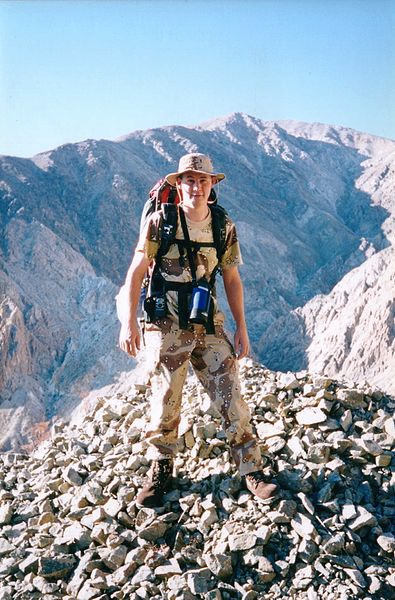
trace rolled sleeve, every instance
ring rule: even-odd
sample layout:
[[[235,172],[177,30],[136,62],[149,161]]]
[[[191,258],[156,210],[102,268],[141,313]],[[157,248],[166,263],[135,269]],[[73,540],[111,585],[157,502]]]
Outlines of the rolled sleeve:
[[[143,252],[146,258],[150,260],[155,259],[160,246],[161,240],[162,220],[162,216],[158,211],[150,216],[145,227],[144,228],[136,247],[136,252]]]
[[[221,268],[225,270],[226,269],[234,266],[238,266],[243,264],[240,247],[238,240],[236,228],[235,224],[229,219],[227,219],[226,226],[226,238],[225,251],[221,259],[220,264]]]

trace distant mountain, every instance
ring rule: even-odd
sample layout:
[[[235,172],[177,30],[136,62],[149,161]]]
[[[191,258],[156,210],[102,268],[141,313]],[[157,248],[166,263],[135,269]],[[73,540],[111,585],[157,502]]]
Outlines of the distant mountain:
[[[241,273],[245,284],[247,317],[255,355],[272,370],[311,370],[346,379],[367,380],[395,394],[394,309],[394,283],[395,142],[340,127],[284,121],[265,122],[241,113],[237,113],[191,128],[174,126],[134,132],[115,141],[91,140],[63,146],[29,159],[1,156],[0,211],[0,286],[1,386],[0,425],[4,447],[23,440],[32,421],[45,420],[55,412],[66,412],[94,389],[119,382],[136,365],[116,348],[118,328],[114,311],[114,297],[128,267],[137,235],[141,209],[153,181],[176,168],[180,155],[194,150],[210,154],[216,167],[228,175],[220,187],[220,200],[238,225],[244,261]]]

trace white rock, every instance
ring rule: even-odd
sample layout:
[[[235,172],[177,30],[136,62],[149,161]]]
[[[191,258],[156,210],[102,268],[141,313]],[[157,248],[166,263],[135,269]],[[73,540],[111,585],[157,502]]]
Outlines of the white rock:
[[[357,516],[357,512],[356,507],[352,504],[345,504],[342,508],[342,516],[344,520],[349,520],[353,519]]]
[[[193,594],[203,594],[207,593],[210,587],[210,581],[211,573],[209,569],[205,568],[191,570],[186,573],[188,586]]]
[[[114,498],[110,498],[103,506],[103,510],[110,516],[115,517],[122,509],[122,505],[119,501]]]
[[[296,414],[296,418],[297,422],[301,425],[311,425],[315,424],[322,423],[327,420],[327,415],[320,409],[316,407],[306,407]]]
[[[377,542],[380,547],[386,552],[390,553],[395,551],[395,535],[391,533],[381,535],[377,538]]]
[[[280,418],[276,423],[272,424],[268,423],[259,423],[257,427],[257,431],[258,435],[261,439],[264,439],[280,435],[284,433],[284,423]]]
[[[257,541],[257,536],[253,533],[241,533],[243,534],[230,535],[228,541],[230,550],[233,551],[248,550],[253,547],[254,547]]]
[[[395,439],[395,418],[391,417],[386,420],[384,426],[386,433],[394,439]]]
[[[363,575],[359,570],[355,569],[344,568],[344,571],[356,585],[362,588],[366,588],[367,584],[366,580]]]
[[[291,525],[294,531],[296,531],[300,537],[305,537],[313,539],[317,536],[317,532],[314,525],[310,519],[305,515],[299,512],[291,521]]]
[[[292,456],[296,458],[300,456],[306,457],[305,456],[305,452],[304,447],[299,437],[294,436],[289,438],[287,443],[287,447],[290,451],[291,455]]]
[[[377,524],[377,520],[375,516],[368,511],[363,507],[358,507],[357,511],[358,515],[355,520],[354,520],[348,525],[352,531],[357,531],[363,527],[368,526],[373,527]]]
[[[11,521],[13,514],[13,512],[12,507],[10,503],[6,503],[2,505],[0,505],[0,526],[3,525],[8,525]]]

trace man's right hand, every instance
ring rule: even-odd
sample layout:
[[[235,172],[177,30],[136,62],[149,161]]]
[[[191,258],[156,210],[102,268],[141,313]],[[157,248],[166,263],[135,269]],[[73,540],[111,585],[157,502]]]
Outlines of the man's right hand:
[[[141,341],[140,329],[137,320],[122,324],[119,339],[119,345],[122,350],[131,356],[135,357],[140,349],[140,339]]]

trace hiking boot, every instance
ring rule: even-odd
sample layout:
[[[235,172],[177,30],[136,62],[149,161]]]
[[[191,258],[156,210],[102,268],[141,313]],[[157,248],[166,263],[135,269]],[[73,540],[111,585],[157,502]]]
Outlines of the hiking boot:
[[[277,485],[273,483],[267,483],[265,480],[265,474],[261,471],[257,471],[250,473],[245,476],[246,486],[249,491],[256,497],[262,500],[265,500],[272,497],[276,494]]]
[[[163,497],[168,489],[170,484],[173,466],[173,461],[170,459],[162,459],[153,461],[150,470],[150,478],[140,491],[136,498],[136,503],[138,507],[147,507],[151,508],[161,506],[163,503]]]

